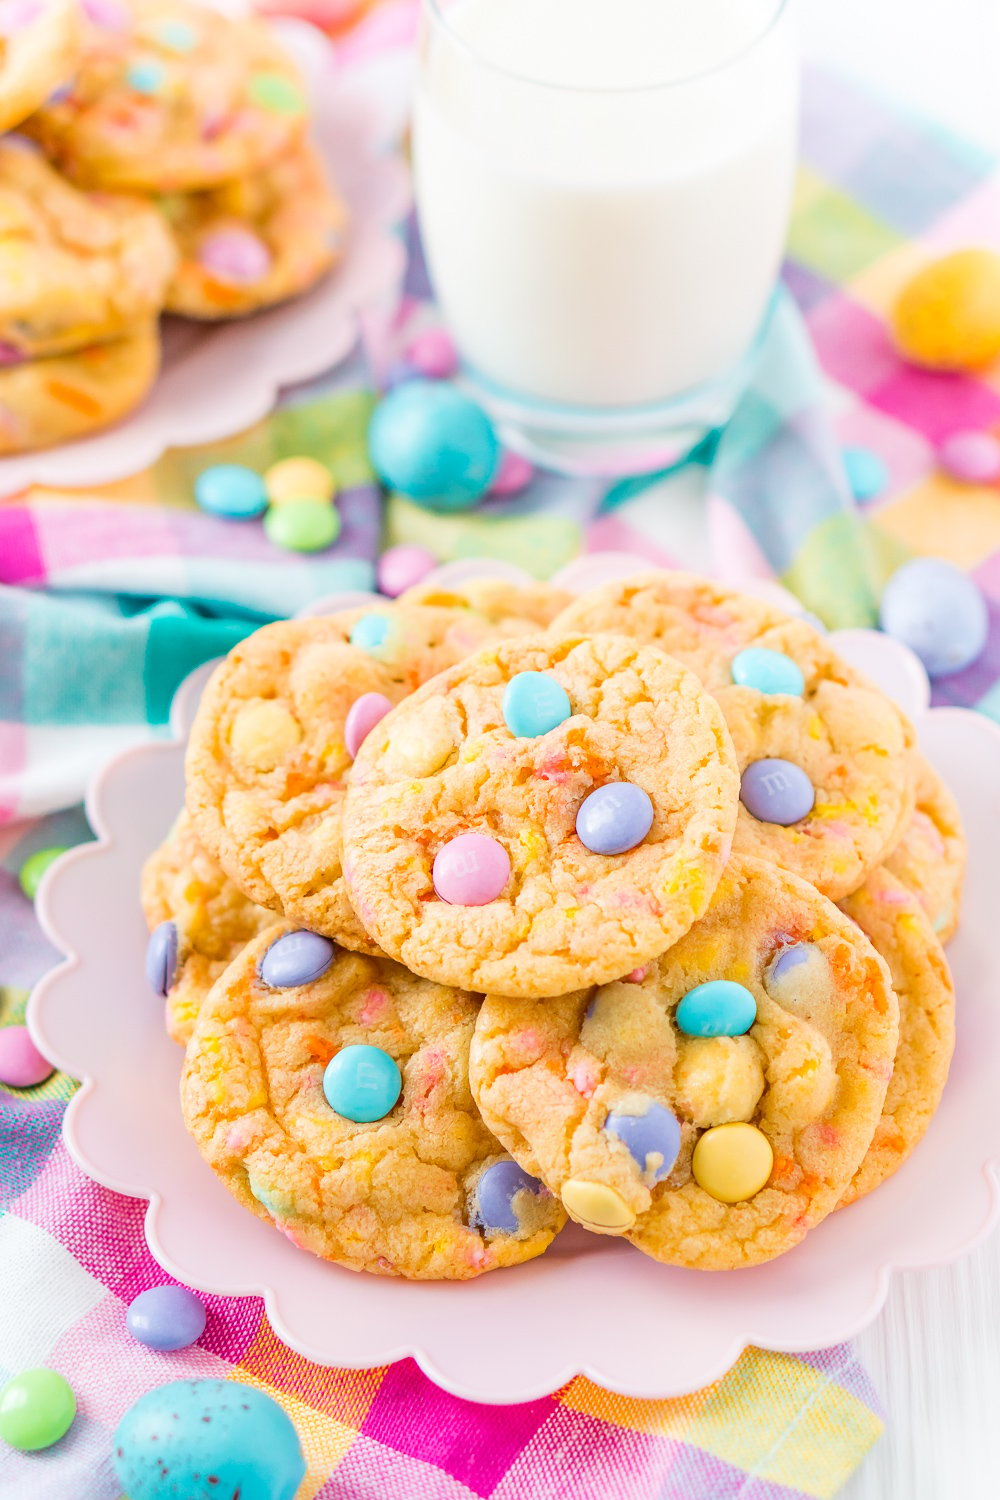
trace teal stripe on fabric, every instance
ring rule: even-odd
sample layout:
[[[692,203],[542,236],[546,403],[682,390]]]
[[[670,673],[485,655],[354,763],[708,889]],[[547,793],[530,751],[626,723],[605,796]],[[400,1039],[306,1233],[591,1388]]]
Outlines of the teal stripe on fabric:
[[[24,722],[37,726],[141,723],[146,716],[142,674],[149,620],[141,616],[125,619],[114,597],[89,596],[74,598],[29,595],[21,662]]]
[[[208,619],[195,615],[178,605],[167,604],[150,611],[143,675],[145,695],[145,718],[151,726],[168,723],[171,704],[176,689],[189,673],[206,661],[224,655],[257,627],[253,621]]]

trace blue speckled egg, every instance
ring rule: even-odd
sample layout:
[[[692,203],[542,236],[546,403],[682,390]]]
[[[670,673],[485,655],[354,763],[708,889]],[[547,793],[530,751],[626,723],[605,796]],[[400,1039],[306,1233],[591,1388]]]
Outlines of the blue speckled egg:
[[[307,1469],[295,1427],[283,1409],[266,1394],[235,1381],[204,1379],[169,1383],[147,1392],[123,1415],[114,1437],[115,1470],[128,1500],[236,1500],[292,1500]]]
[[[427,509],[438,511],[459,511],[471,507],[488,489],[501,463],[501,448],[488,418],[477,404],[446,382],[415,379],[396,387],[383,398],[372,417],[368,433],[369,453],[373,467],[385,485],[404,494]]]

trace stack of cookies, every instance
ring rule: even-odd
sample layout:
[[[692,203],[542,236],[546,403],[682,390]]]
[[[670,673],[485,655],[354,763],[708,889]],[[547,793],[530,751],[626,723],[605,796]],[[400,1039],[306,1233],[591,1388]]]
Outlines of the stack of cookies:
[[[188,0],[0,0],[0,130],[20,132],[0,137],[0,455],[58,444],[109,425],[141,403],[156,377],[160,354],[158,319],[163,311],[205,321],[239,317],[296,295],[314,284],[340,258],[346,215],[306,134],[309,121],[304,82],[267,27],[251,19],[236,20]]]
[[[299,1246],[350,1268],[415,1278],[466,1278],[543,1253],[568,1216],[595,1233],[620,1236],[664,1264],[711,1269],[750,1266],[787,1252],[834,1210],[879,1186],[916,1146],[941,1096],[953,1046],[954,994],[942,946],[957,924],[965,852],[958,811],[897,707],[837,655],[813,626],[709,580],[657,571],[571,598],[554,588],[480,581],[446,593],[424,585],[392,603],[263,628],[238,646],[211,677],[187,751],[187,809],[143,873],[151,982],[165,999],[170,1034],[187,1048],[182,1087],[183,1117],[203,1156],[234,1195]]]

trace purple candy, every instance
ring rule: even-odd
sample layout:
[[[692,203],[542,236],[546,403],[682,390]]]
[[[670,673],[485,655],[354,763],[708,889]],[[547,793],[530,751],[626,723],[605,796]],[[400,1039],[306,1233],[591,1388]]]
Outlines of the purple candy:
[[[653,819],[653,805],[647,793],[641,787],[629,782],[613,782],[596,789],[581,803],[576,820],[576,832],[582,843],[592,852],[604,855],[614,855],[626,852],[640,844],[650,829]]]
[[[760,821],[785,826],[798,822],[812,811],[815,801],[815,790],[808,776],[800,767],[789,761],[777,758],[766,758],[751,763],[743,773],[741,787],[741,801],[748,811]]]
[[[150,986],[157,995],[165,997],[174,983],[178,956],[178,935],[175,923],[168,919],[157,926],[150,935],[146,951],[145,970]]]
[[[798,943],[781,948],[768,967],[765,978],[780,981],[795,969],[807,963],[811,954],[815,951],[814,944]]]
[[[485,1230],[513,1234],[519,1232],[520,1224],[512,1202],[519,1191],[525,1190],[535,1195],[542,1191],[542,1184],[509,1158],[493,1164],[485,1170],[479,1179],[476,1190],[477,1210],[477,1221]]]
[[[194,1344],[203,1332],[206,1324],[206,1309],[201,1299],[188,1289],[173,1285],[164,1285],[151,1288],[139,1294],[130,1304],[126,1319],[127,1329],[136,1341],[151,1349],[163,1352],[180,1350]]]
[[[262,957],[258,966],[259,977],[268,986],[274,988],[288,988],[307,984],[321,977],[332,963],[337,948],[331,939],[301,928],[276,940]]]
[[[206,236],[199,244],[197,260],[202,267],[218,278],[236,283],[251,284],[263,278],[271,267],[271,255],[267,246],[255,235],[247,230],[235,227],[216,231]]]
[[[659,1182],[668,1176],[679,1154],[681,1139],[680,1125],[669,1109],[654,1101],[650,1101],[644,1114],[637,1115],[612,1111],[607,1117],[604,1128],[623,1142],[637,1163],[642,1173],[646,1173],[648,1160],[651,1155],[659,1155],[663,1162],[653,1170],[653,1182]]]

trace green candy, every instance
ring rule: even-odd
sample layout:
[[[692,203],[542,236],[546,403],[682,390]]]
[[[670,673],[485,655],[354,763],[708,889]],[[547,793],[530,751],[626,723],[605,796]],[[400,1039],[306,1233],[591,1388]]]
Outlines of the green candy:
[[[249,96],[253,103],[274,113],[293,116],[304,114],[305,104],[301,93],[290,80],[280,73],[260,72],[251,76],[248,88]]]
[[[41,1367],[21,1372],[0,1389],[0,1439],[20,1451],[34,1451],[48,1448],[62,1438],[72,1423],[77,1409],[74,1394],[66,1379],[56,1371]]]
[[[286,502],[269,510],[264,520],[264,531],[272,543],[287,550],[309,553],[323,550],[335,543],[341,528],[340,518],[335,506],[318,503],[314,500],[305,499]]]
[[[42,878],[52,863],[67,850],[63,847],[52,847],[35,851],[20,867],[19,880],[22,891],[30,901],[35,899]]]

